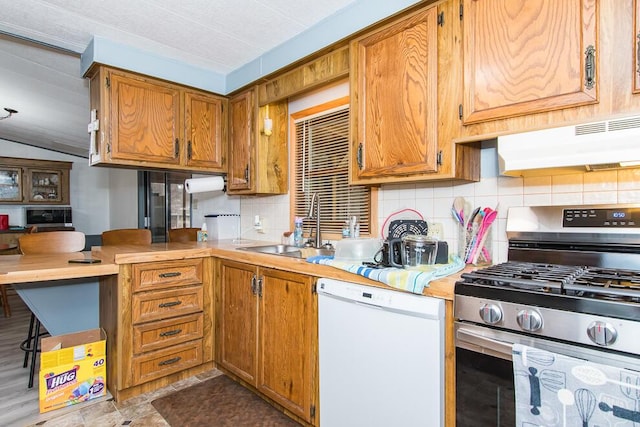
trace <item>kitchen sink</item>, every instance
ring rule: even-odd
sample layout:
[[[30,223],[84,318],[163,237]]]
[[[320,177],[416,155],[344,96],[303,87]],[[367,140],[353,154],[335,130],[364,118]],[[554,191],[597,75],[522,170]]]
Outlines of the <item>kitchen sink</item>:
[[[253,246],[236,248],[239,250],[243,250],[253,252],[285,256],[297,258],[308,258],[314,256],[331,256],[335,253],[333,249],[319,248],[308,247],[300,248],[292,245],[280,244],[271,244],[273,245]]]

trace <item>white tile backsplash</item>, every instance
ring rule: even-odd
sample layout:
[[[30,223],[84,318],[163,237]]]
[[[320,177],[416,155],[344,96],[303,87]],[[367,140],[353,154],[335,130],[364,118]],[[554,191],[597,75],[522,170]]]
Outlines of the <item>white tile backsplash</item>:
[[[451,206],[455,197],[460,196],[465,197],[469,213],[477,206],[494,208],[498,206],[499,215],[493,226],[491,246],[494,262],[502,262],[507,260],[506,217],[509,206],[617,203],[640,203],[640,168],[631,170],[589,172],[555,176],[547,175],[528,177],[483,176],[479,183],[462,183],[455,181],[408,184],[382,185],[378,191],[378,222],[379,228],[389,216],[403,209],[417,210],[428,222],[442,224],[444,237],[450,244],[451,252],[457,248],[458,227],[451,213]],[[241,213],[243,226],[251,227],[254,214],[259,214],[265,218],[266,229],[264,234],[258,234],[250,230],[245,232],[245,238],[279,241],[283,232],[291,228],[289,213],[289,195],[268,197],[241,197]],[[416,219],[418,215],[410,210],[392,217],[395,219]]]

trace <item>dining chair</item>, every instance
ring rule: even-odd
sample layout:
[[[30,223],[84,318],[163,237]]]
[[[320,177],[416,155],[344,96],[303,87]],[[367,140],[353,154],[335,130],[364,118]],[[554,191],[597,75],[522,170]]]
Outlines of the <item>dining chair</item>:
[[[43,255],[81,252],[85,246],[85,237],[84,233],[77,231],[52,231],[50,232],[44,232],[28,234],[19,237],[19,246],[20,252],[24,255]],[[20,345],[21,350],[25,352],[23,368],[27,367],[29,356],[31,354],[31,361],[28,388],[32,388],[35,370],[36,358],[37,353],[40,352],[39,338],[48,334],[48,332],[41,332],[41,322],[32,312],[30,320],[29,331],[27,337]]]
[[[2,305],[4,317],[11,317],[11,311],[9,303],[7,290],[11,286],[6,284],[0,284],[0,297],[2,300]],[[28,234],[37,232],[37,226],[32,226],[24,230],[26,235]],[[17,244],[15,247],[3,254],[13,254],[20,253]]]
[[[102,245],[106,246],[123,244],[142,245],[147,245],[152,243],[152,238],[151,231],[147,229],[115,229],[113,230],[104,231],[101,236],[102,238]]]
[[[182,228],[170,229],[168,235],[168,242],[190,242],[197,241],[197,232],[201,230],[200,228],[190,228]]]

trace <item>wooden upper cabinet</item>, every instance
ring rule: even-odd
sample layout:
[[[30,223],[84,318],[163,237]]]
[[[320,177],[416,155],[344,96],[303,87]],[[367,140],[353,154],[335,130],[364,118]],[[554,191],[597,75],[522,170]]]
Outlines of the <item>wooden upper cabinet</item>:
[[[431,7],[351,42],[351,113],[352,155],[351,182],[359,183],[370,178],[388,177],[436,172],[438,168],[438,94],[437,87],[438,55],[437,8]]]
[[[584,105],[598,102],[598,57],[598,0],[551,1],[547,0],[464,0],[463,27],[464,62],[464,95],[463,118],[465,124]]]
[[[112,72],[110,77],[111,97],[111,158],[115,160],[128,160],[152,162],[177,165],[180,163],[180,132],[178,119],[180,115],[180,93],[176,88],[156,83],[127,74]]]
[[[224,169],[226,162],[226,143],[220,143],[226,140],[224,121],[224,99],[196,92],[185,92],[185,127],[186,153],[185,165],[215,169]]]
[[[0,204],[70,204],[70,171],[72,167],[72,162],[55,161],[6,157],[0,157]]]
[[[226,172],[226,132],[227,118],[225,109],[227,101],[224,97],[136,74],[103,66],[97,66],[89,71],[91,82],[91,108],[97,112],[96,117],[99,121],[99,129],[90,149],[90,164],[118,165],[130,167],[208,172]]]
[[[233,97],[229,101],[229,162],[227,178],[227,187],[229,194],[285,194],[288,190],[288,155],[287,146],[288,101],[284,100],[270,103],[266,106],[258,107],[257,94],[257,88],[254,87]],[[268,116],[272,123],[272,130],[270,134],[264,132],[264,120]]]
[[[255,144],[255,136],[253,132],[253,113],[255,106],[255,95],[252,89],[230,99],[229,105],[230,111],[230,149],[227,185],[229,191],[240,190],[251,190],[252,160],[251,153]]]

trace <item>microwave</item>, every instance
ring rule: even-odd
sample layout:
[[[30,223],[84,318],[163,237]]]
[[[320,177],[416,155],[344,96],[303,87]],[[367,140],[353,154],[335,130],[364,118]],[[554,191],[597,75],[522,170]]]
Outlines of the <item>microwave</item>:
[[[38,228],[57,227],[72,227],[72,211],[71,207],[25,207],[25,218],[26,227],[37,226]]]

